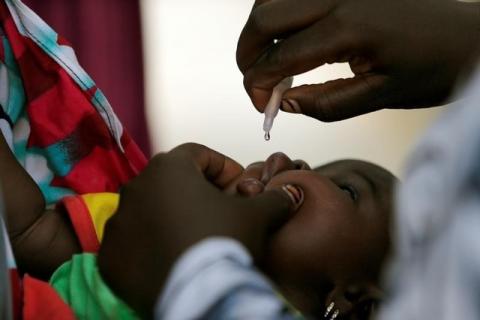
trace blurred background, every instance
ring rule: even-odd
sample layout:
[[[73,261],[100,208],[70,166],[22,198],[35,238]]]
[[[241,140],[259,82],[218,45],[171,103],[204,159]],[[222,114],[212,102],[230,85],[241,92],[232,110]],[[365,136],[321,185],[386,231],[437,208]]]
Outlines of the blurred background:
[[[334,123],[323,123],[302,116],[280,113],[275,122],[269,143],[264,140],[262,128],[263,116],[254,109],[243,89],[241,73],[237,69],[235,59],[236,42],[254,1],[223,0],[23,0],[60,33],[72,42],[81,63],[105,93],[127,128],[147,154],[168,150],[184,142],[201,143],[228,155],[245,165],[265,158],[273,152],[282,151],[294,159],[304,159],[313,166],[341,158],[357,158],[379,163],[400,176],[405,158],[419,136],[442,109],[406,111],[400,110],[386,110],[355,119]],[[347,64],[326,65],[294,79],[296,84],[323,82],[335,78],[352,76]]]

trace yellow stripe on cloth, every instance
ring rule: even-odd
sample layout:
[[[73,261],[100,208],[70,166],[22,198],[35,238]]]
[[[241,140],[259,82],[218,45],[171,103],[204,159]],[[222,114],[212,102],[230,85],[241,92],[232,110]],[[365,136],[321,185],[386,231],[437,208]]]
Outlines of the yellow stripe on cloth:
[[[113,215],[116,211],[118,207],[119,199],[119,194],[113,193],[94,193],[90,194],[82,195],[82,198],[89,211],[96,233],[99,242],[101,242],[103,238],[104,228],[106,223]]]

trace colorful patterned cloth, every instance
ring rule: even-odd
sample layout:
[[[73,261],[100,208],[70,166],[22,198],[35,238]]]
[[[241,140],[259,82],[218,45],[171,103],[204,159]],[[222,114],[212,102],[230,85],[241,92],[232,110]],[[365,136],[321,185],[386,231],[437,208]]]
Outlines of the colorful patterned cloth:
[[[54,204],[66,195],[99,192],[117,192],[119,188],[137,174],[146,165],[146,159],[122,127],[105,97],[78,63],[71,47],[46,24],[22,3],[17,0],[0,1],[0,119],[0,128],[18,160],[39,186],[48,204]]]
[[[80,66],[71,47],[45,23],[19,0],[1,0],[0,5],[0,129],[16,158],[37,184],[42,192],[48,205],[54,205],[69,195],[103,192],[115,192],[138,173],[147,163],[146,159],[122,127],[104,95]],[[69,319],[74,315],[50,286],[40,281],[27,277],[21,282],[17,274],[11,249],[8,245],[7,251],[11,277],[16,318],[20,318],[20,311],[24,318],[47,319]],[[69,214],[77,232],[83,232],[81,223],[85,220],[77,216],[70,205]],[[106,218],[99,216],[95,222],[104,223]],[[98,199],[107,203],[105,195],[99,195]],[[86,196],[86,204],[95,202],[87,201],[95,196]],[[99,245],[90,248],[95,252]],[[94,233],[92,237],[99,243]],[[23,304],[23,310],[18,310]]]

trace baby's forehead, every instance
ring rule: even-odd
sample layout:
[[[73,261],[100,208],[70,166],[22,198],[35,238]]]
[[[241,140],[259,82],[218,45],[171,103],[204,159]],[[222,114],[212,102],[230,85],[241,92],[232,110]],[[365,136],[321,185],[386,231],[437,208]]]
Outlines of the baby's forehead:
[[[392,211],[392,204],[395,187],[399,180],[390,172],[384,168],[369,162],[357,160],[343,160],[325,164],[314,169],[317,173],[330,178],[334,181],[337,179],[338,183],[351,183],[360,179],[365,182],[360,185],[360,190],[363,190],[361,186],[365,186],[370,185],[371,192],[363,193],[362,200],[368,199],[370,197],[377,205],[379,212],[387,213],[386,216],[390,216]],[[354,186],[359,187],[359,184],[354,184]]]
[[[392,185],[395,183],[396,179],[394,175],[386,169],[375,164],[366,161],[349,159],[347,160],[341,160],[332,162],[316,167],[314,170],[320,174],[329,176],[333,175],[335,176],[339,175],[344,176],[352,174],[353,175],[361,175],[367,178],[376,184],[382,185],[386,184],[388,185]]]
[[[327,163],[316,167],[315,170],[318,171],[343,171],[341,172],[358,170],[363,171],[371,171],[380,168],[380,167],[369,162],[361,160],[349,159],[339,160]]]

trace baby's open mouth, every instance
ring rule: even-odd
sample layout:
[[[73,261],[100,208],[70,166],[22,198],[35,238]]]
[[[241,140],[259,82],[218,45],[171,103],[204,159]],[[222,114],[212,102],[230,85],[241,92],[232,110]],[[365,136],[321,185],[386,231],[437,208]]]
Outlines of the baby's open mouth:
[[[287,194],[293,202],[295,206],[295,209],[298,209],[302,204],[304,199],[304,195],[303,191],[300,187],[289,184],[287,184],[282,186],[282,188]]]

